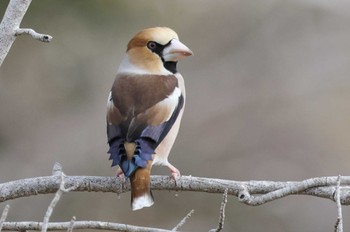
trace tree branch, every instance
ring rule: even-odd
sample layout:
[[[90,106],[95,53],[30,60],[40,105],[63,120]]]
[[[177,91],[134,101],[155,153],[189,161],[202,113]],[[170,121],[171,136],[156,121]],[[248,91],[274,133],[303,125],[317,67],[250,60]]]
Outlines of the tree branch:
[[[74,216],[73,216],[70,222],[70,224],[68,228],[67,227],[67,232],[73,232],[74,225],[76,221],[76,217]]]
[[[146,227],[142,227],[125,224],[97,221],[74,221],[74,229],[80,229],[103,230],[117,231],[130,232],[171,232],[171,230],[162,229]],[[40,231],[43,226],[43,222],[26,221],[28,222],[3,222],[3,231],[18,231],[35,230]],[[71,222],[50,222],[47,227],[48,231],[55,230],[66,230],[71,227]]]
[[[225,189],[225,191],[223,195],[223,199],[221,204],[220,211],[219,221],[218,225],[216,229],[212,229],[208,232],[219,232],[223,229],[225,217],[225,210],[227,202],[228,189]]]
[[[339,176],[313,178],[298,182],[248,181],[235,181],[218,179],[187,176],[183,176],[175,180],[168,176],[151,176],[151,187],[155,190],[164,190],[187,191],[215,193],[224,193],[223,200],[220,211],[219,227],[210,231],[220,231],[223,227],[225,213],[224,212],[227,200],[227,194],[234,195],[242,202],[253,206],[260,205],[273,200],[293,194],[301,194],[321,197],[336,201],[338,209],[339,218],[336,224],[337,229],[341,228],[341,204],[350,205],[350,189],[345,186],[350,184],[350,177],[346,176],[342,177],[342,184]],[[96,221],[75,221],[73,218],[71,222],[49,223],[49,218],[53,209],[63,193],[70,191],[109,192],[120,194],[130,190],[130,185],[129,180],[125,182],[119,178],[113,177],[75,176],[65,176],[59,163],[55,163],[51,176],[25,179],[0,184],[0,202],[18,198],[41,194],[53,193],[57,192],[47,211],[43,223],[37,222],[3,222],[3,230],[18,230],[22,231],[31,230],[65,230],[72,231],[74,226],[75,229],[99,229],[131,232],[148,231],[162,232],[167,230],[153,228],[139,227],[130,225]],[[185,220],[190,217],[192,211],[183,219]],[[176,230],[179,227],[175,227],[172,231]],[[178,224],[182,225],[182,221]]]
[[[193,208],[175,227],[170,231],[178,231],[179,228],[183,226],[186,222],[192,215],[194,212]]]
[[[31,0],[10,0],[7,8],[2,20],[0,24],[0,66],[1,66],[9,51],[12,45],[16,38],[16,36],[24,33],[29,34],[33,37],[40,40],[44,42],[48,42],[53,38],[48,35],[42,35],[38,33],[31,29],[20,29],[20,24],[28,8],[31,3]]]
[[[5,221],[7,217],[10,206],[8,205],[6,205],[2,213],[0,220],[0,231],[2,230],[3,224]]]
[[[63,194],[73,190],[78,186],[75,185],[69,188],[65,188],[65,176],[61,169],[60,168],[60,172],[56,172],[58,171],[56,170],[58,165],[60,166],[57,162],[54,166],[53,170],[53,174],[56,175],[60,175],[61,180],[60,182],[60,186],[54,197],[51,202],[45,214],[43,222],[43,226],[41,232],[46,232],[48,228],[48,226],[49,220],[56,205],[60,199]]]
[[[241,185],[241,189],[238,193],[238,197],[240,201],[244,203],[252,206],[256,206],[290,195],[295,194],[293,195],[303,194],[315,196],[320,197],[328,198],[334,201],[334,193],[336,190],[337,181],[338,177],[320,177],[308,179],[300,182],[288,182],[284,183],[281,187],[276,189],[272,189],[268,192],[263,192],[263,195],[259,196],[252,196],[253,191],[251,191],[249,185],[243,184]],[[340,195],[340,202],[345,205],[349,205],[350,192],[347,191]],[[346,177],[346,184],[349,185],[350,177]],[[277,183],[283,183],[282,181]],[[328,188],[325,186],[329,186]]]
[[[335,226],[335,232],[343,232],[343,221],[342,212],[342,208],[340,200],[341,184],[341,177],[339,174],[337,181],[337,183],[335,195],[335,199],[337,207],[338,217]]]
[[[238,196],[243,203],[250,205],[259,205],[291,194],[298,195],[308,195],[330,199],[334,202],[334,194],[336,190],[337,180],[338,176],[313,178],[298,182],[251,181],[238,181],[218,179],[187,176],[183,176],[175,181],[168,176],[151,176],[151,186],[153,190],[193,191],[197,192],[218,193],[223,194],[226,188],[228,189],[228,194]],[[4,202],[13,199],[41,194],[55,193],[59,189],[60,183],[60,176],[55,176],[38,177],[18,180],[0,184],[0,202]],[[113,192],[119,194],[130,191],[130,185],[129,181],[124,183],[117,178],[113,177],[83,176],[65,176],[66,187],[68,188],[76,185],[78,187],[73,191],[106,192]],[[342,188],[340,195],[340,202],[344,205],[350,205],[350,188]],[[350,185],[350,176],[342,176],[342,185]],[[260,194],[257,196],[253,195]]]

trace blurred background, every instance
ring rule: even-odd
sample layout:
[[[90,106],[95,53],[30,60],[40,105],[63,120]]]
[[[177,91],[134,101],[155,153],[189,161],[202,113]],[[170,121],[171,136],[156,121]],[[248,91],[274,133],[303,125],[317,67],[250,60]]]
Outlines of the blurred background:
[[[287,0],[243,1],[205,0],[198,2],[176,1],[53,0],[40,1],[34,0],[23,20],[22,27],[30,27],[54,37],[52,43],[44,44],[26,36],[17,38],[0,70],[0,181],[5,182],[22,178],[50,175],[54,162],[60,162],[66,175],[92,175],[113,176],[115,172],[108,160],[105,127],[106,98],[129,40],[140,29],[156,26],[168,26],[177,31],[181,40],[194,52],[196,56],[180,61],[179,68],[185,79],[187,91],[187,104],[180,133],[170,156],[170,161],[185,175],[242,180],[300,180],[312,177],[343,174],[349,176],[350,154],[350,2],[346,0]],[[207,231],[217,225],[222,196],[218,194],[154,191],[156,203],[151,208],[135,212],[130,211],[130,193],[119,196],[109,193],[71,193],[64,195],[53,213],[52,221],[69,221],[74,214],[78,220],[99,220],[172,229],[192,208],[196,212],[182,229],[186,231]],[[329,200],[302,196],[292,196],[257,207],[244,206],[231,196],[226,211],[225,231],[333,231],[337,215],[335,204]],[[10,201],[11,209],[8,217],[10,221],[41,220],[53,195],[43,195]],[[167,168],[155,167],[152,173],[169,175]],[[348,207],[343,207],[346,228],[350,226]],[[0,16],[4,14],[8,1],[0,1]]]

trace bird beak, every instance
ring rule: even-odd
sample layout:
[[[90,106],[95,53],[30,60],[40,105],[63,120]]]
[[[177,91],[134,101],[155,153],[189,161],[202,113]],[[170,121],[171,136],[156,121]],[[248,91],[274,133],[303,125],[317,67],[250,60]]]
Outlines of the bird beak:
[[[172,39],[169,45],[165,47],[165,48],[163,51],[163,58],[166,62],[169,61],[177,61],[180,59],[193,55],[193,52],[186,46],[178,40],[176,39]]]

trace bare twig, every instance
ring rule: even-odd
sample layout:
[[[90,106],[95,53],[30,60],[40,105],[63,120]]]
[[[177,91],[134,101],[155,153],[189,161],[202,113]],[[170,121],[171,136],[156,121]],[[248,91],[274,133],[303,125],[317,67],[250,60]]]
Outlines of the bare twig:
[[[0,232],[1,232],[3,225],[3,224],[5,221],[7,217],[9,210],[10,206],[8,205],[6,205],[2,213],[0,220]]]
[[[340,199],[341,185],[341,176],[339,175],[337,180],[337,184],[335,192],[335,199],[337,207],[338,217],[335,226],[335,232],[343,232],[343,225],[342,208]]]
[[[52,175],[62,176],[61,175],[63,171],[62,170],[62,165],[60,163],[56,162],[55,163],[52,170]]]
[[[170,231],[176,231],[186,223],[187,219],[189,219],[192,215],[194,212],[193,208],[175,227]]]
[[[33,38],[38,40],[42,42],[49,42],[51,41],[53,37],[49,35],[45,34],[42,34],[38,33],[32,29],[28,28],[19,28],[15,30],[15,36],[24,35],[22,34],[27,34],[33,37]]]
[[[43,224],[41,232],[46,232],[48,228],[48,223],[54,208],[60,199],[63,194],[73,190],[77,188],[78,187],[74,185],[68,188],[65,188],[65,176],[63,172],[61,172],[61,178],[59,190],[56,192],[55,196],[51,202],[46,212],[44,217]],[[56,165],[55,163],[55,165],[54,168]]]
[[[67,232],[73,232],[74,224],[76,220],[76,218],[77,217],[73,216],[70,222],[70,224],[67,230]]]
[[[225,210],[227,202],[228,190],[229,189],[225,189],[225,191],[223,195],[223,198],[220,209],[220,213],[218,227],[215,229],[210,230],[209,232],[219,232],[223,229],[225,217]]]
[[[81,229],[90,230],[94,231],[99,230],[119,231],[128,232],[171,232],[171,230],[162,229],[146,227],[135,226],[126,224],[122,224],[109,222],[95,221],[74,221],[74,229],[78,230]],[[30,231],[34,230],[39,232],[43,226],[43,222],[28,221],[26,222],[4,222],[3,231]],[[47,229],[51,231],[54,230],[56,231],[61,230],[67,230],[70,226],[72,222],[49,222]]]

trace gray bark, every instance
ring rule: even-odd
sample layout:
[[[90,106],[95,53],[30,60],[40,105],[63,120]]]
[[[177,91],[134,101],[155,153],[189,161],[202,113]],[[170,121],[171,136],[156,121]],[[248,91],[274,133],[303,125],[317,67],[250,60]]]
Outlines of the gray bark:
[[[171,178],[167,176],[152,176],[151,180],[152,190],[159,190],[188,191],[197,192],[218,193],[223,194],[226,188],[228,189],[228,194],[237,196],[243,203],[250,205],[258,205],[290,195],[308,195],[330,199],[334,201],[334,194],[336,190],[337,180],[338,176],[328,177],[321,177],[313,178],[298,182],[296,181],[285,182],[263,181],[239,181],[218,179],[187,176],[183,176],[175,181]],[[13,199],[41,194],[55,193],[59,190],[61,180],[60,176],[54,175],[53,176],[39,177],[24,179],[0,184],[0,202],[4,202]],[[66,188],[77,186],[73,191],[111,192],[119,194],[130,191],[130,185],[129,181],[124,182],[118,178],[114,177],[84,176],[65,176]],[[342,176],[342,187],[340,193],[339,192],[341,205],[350,205],[350,188],[346,187],[350,182],[350,176]]]
[[[12,45],[16,38],[15,34],[17,29],[19,29],[22,20],[31,2],[31,0],[11,0],[8,5],[7,9],[5,13],[2,21],[0,24],[0,66],[1,66],[9,51]]]
[[[45,42],[49,42],[52,40],[52,36],[35,32],[33,29],[27,28],[20,28],[20,24],[32,0],[10,0],[2,21],[1,20],[0,27],[0,67],[5,59],[11,47],[17,36],[24,34],[27,34],[40,41]]]

